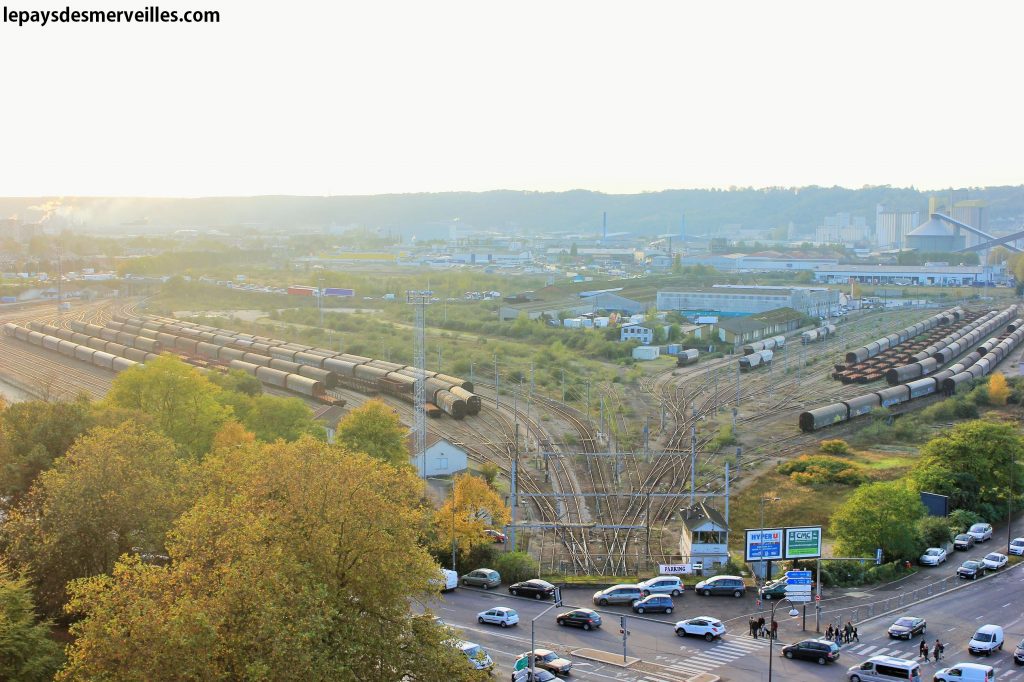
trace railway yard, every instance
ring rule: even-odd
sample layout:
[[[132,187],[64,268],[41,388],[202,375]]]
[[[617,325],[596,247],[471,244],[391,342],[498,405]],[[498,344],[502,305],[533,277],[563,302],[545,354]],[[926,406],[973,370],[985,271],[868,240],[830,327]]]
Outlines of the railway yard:
[[[678,559],[677,510],[691,500],[723,493],[725,465],[730,464],[730,487],[742,486],[757,469],[807,450],[823,436],[819,429],[829,426],[828,437],[842,436],[860,405],[912,410],[925,398],[957,390],[959,385],[1019,356],[1024,332],[1015,309],[964,308],[870,312],[821,334],[790,336],[770,350],[759,349],[761,361],[743,371],[736,355],[647,372],[625,398],[618,392],[598,387],[623,431],[639,422],[648,425],[646,447],[620,453],[612,436],[601,432],[591,417],[553,398],[504,384],[497,395],[494,384],[427,372],[428,431],[466,450],[474,463],[495,462],[508,485],[515,467],[519,503],[514,512],[519,544],[539,559],[545,572],[621,575]],[[418,372],[402,365],[160,317],[143,314],[138,301],[96,302],[60,314],[51,306],[16,309],[1,316],[2,379],[32,396],[46,399],[67,398],[83,392],[97,399],[105,394],[116,371],[170,351],[206,371],[236,368],[260,378],[270,393],[299,396],[312,405],[333,404],[358,405],[372,396],[388,402],[406,424],[415,423],[411,396]],[[906,391],[906,401],[885,402],[886,374],[907,378],[891,388]],[[732,427],[736,445],[712,448],[722,428]],[[805,414],[832,409],[807,429]],[[627,399],[634,418],[610,406]],[[922,393],[924,378],[933,388]]]

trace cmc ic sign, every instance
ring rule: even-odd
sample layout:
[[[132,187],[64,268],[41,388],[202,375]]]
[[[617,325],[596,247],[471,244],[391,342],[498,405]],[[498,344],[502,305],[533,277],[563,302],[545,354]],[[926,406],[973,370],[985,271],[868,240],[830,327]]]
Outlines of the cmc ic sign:
[[[785,559],[809,559],[821,557],[822,537],[822,527],[785,528]]]

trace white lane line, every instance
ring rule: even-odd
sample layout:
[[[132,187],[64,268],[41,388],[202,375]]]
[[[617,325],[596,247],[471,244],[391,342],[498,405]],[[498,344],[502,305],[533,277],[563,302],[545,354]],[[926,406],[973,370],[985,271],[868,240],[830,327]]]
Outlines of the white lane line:
[[[866,655],[870,652],[878,648],[877,645],[872,645],[865,648],[858,652],[860,654]]]
[[[1007,607],[1011,605],[1011,603],[1007,603],[1001,606],[1003,607],[1000,608],[1004,608]]]
[[[947,631],[948,632],[958,629],[957,627],[950,627],[952,628],[948,628]]]

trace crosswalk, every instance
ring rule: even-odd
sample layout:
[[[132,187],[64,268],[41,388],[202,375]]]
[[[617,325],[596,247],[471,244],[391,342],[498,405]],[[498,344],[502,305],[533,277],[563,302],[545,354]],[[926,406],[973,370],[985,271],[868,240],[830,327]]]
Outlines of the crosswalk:
[[[769,640],[761,638],[726,637],[713,643],[709,648],[683,647],[680,661],[664,665],[664,674],[650,674],[640,678],[645,682],[665,682],[702,673],[711,673],[715,670],[747,655],[763,653],[769,645]]]

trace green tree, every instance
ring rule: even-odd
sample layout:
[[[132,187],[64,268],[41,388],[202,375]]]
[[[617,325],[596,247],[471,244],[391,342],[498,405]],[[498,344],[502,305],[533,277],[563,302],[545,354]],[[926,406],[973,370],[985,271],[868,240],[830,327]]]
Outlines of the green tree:
[[[428,618],[409,617],[409,601],[431,599],[439,568],[418,542],[428,522],[428,512],[420,503],[424,487],[409,467],[394,468],[372,458],[307,438],[294,443],[255,444],[213,452],[201,465],[206,492],[176,523],[167,549],[173,561],[167,566],[150,566],[130,557],[119,562],[113,574],[73,582],[68,612],[82,617],[71,629],[76,639],[68,650],[69,662],[57,680],[103,679],[111,682],[191,680],[325,681],[359,679],[386,681],[483,680],[447,642],[452,634]],[[401,566],[384,582],[373,567]]]
[[[836,539],[836,552],[842,556],[873,556],[877,547],[881,547],[886,557],[890,559],[906,560],[916,558],[920,549],[916,523],[927,512],[917,493],[902,482],[894,481],[861,485],[834,513],[830,520],[830,532]]]
[[[348,412],[339,422],[336,432],[336,442],[353,452],[362,452],[397,467],[410,466],[410,454],[406,445],[406,430],[393,409],[381,400],[369,400],[362,405]]]
[[[919,519],[917,530],[921,539],[922,543],[925,547],[937,547],[944,548],[953,538],[949,525],[948,517],[928,516]]]
[[[48,468],[56,458],[63,456],[75,440],[95,423],[94,412],[89,400],[84,397],[71,402],[55,402],[29,401],[13,404],[0,412],[0,494],[17,497],[26,492],[39,473]]]
[[[503,582],[509,584],[539,577],[539,564],[529,553],[513,551],[500,554],[496,559],[495,568],[502,577]]]
[[[151,553],[163,552],[165,535],[172,522],[191,501],[188,463],[176,457],[174,444],[166,437],[129,422],[114,428],[98,427],[78,440],[52,468],[42,473],[4,525],[2,540],[13,563],[30,574],[43,609],[56,616],[65,599],[65,585],[71,579],[109,572],[120,555],[136,548]]]
[[[117,375],[106,398],[108,404],[117,407],[141,410],[152,416],[155,428],[178,444],[191,455],[200,456],[209,451],[213,437],[223,423],[230,418],[231,410],[216,401],[221,389],[190,366],[173,357],[166,355],[142,365],[133,367]]]
[[[950,496],[950,507],[974,511],[989,520],[1005,514],[1012,475],[1012,486],[1015,493],[1014,506],[1018,506],[1024,486],[1024,447],[1015,425],[981,420],[972,420],[958,425],[928,442],[921,450],[921,455],[910,472],[910,480],[915,490]]]
[[[231,404],[236,418],[258,439],[269,443],[278,439],[293,441],[304,435],[308,435],[322,439],[326,437],[323,425],[314,419],[311,409],[301,400],[297,398],[263,395],[252,397],[233,392],[224,394]]]
[[[50,682],[63,661],[61,646],[50,637],[50,623],[37,620],[29,581],[23,576],[15,575],[4,562],[0,562],[0,679],[24,682]]]
[[[207,375],[211,382],[219,386],[226,391],[232,391],[244,394],[250,396],[257,396],[262,394],[262,383],[258,378],[243,371],[235,369],[230,369],[225,373],[221,373],[217,372]]]

